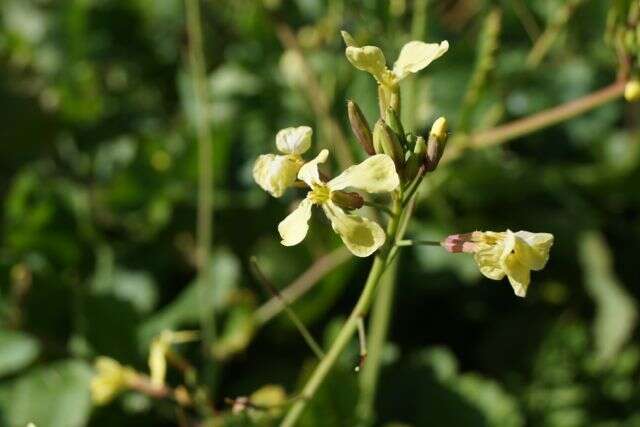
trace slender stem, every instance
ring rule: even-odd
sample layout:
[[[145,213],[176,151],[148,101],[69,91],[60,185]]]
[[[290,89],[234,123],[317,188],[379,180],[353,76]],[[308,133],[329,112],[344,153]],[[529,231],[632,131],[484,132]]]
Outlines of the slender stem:
[[[281,425],[283,427],[290,427],[294,426],[305,408],[307,403],[314,395],[330,371],[339,356],[349,342],[357,328],[358,319],[366,315],[370,306],[376,286],[385,270],[389,250],[385,250],[376,255],[363,290],[352,312],[325,356],[320,362],[305,385],[301,394],[303,398],[295,403],[287,413]],[[387,235],[395,238],[399,217],[399,209],[395,209],[396,213],[389,222],[387,229]],[[394,204],[399,208],[399,196]]]
[[[372,417],[383,350],[387,338],[395,291],[398,260],[396,259],[391,262],[380,281],[378,293],[373,305],[369,327],[369,345],[367,353],[367,360],[359,377],[360,395],[356,409],[357,419],[367,426]]]
[[[398,240],[400,241],[396,241],[396,246],[414,246],[418,245],[435,246],[441,246],[441,242],[437,241],[421,240]]]
[[[351,254],[345,247],[340,247],[332,252],[319,258],[303,273],[288,286],[284,290],[280,291],[281,295],[288,301],[292,303],[309,291],[319,281],[327,274],[348,260],[353,258]],[[274,296],[260,307],[256,311],[254,315],[255,320],[258,325],[264,325],[280,313],[284,309],[278,298]]]
[[[212,166],[213,154],[212,140],[208,120],[208,108],[209,100],[204,57],[201,23],[200,0],[185,0],[185,4],[187,24],[189,62],[193,88],[195,117],[198,145],[199,174],[198,181],[197,243],[197,260],[199,273],[200,299],[200,321],[203,334],[202,344],[205,355],[209,356],[211,352],[211,346],[215,339],[215,318],[210,293],[208,289],[212,284],[210,268],[210,264],[213,228],[213,191],[214,183]]]
[[[288,302],[275,286],[271,282],[262,271],[259,266],[255,257],[252,257],[250,262],[254,275],[261,285],[270,293],[279,300],[285,312],[289,317],[303,337],[305,341],[318,359],[322,359],[324,357],[324,353],[319,345],[301,320],[290,306]]]
[[[396,280],[396,274],[398,263],[396,256],[400,247],[393,245],[387,258],[387,271],[381,281],[370,321],[370,334],[369,357],[360,378],[360,397],[356,411],[359,419],[363,425],[368,425],[372,417],[381,363],[381,356],[387,336],[393,303]],[[405,205],[401,212],[396,233],[396,239],[402,239],[405,233],[414,208],[418,193],[414,192]]]

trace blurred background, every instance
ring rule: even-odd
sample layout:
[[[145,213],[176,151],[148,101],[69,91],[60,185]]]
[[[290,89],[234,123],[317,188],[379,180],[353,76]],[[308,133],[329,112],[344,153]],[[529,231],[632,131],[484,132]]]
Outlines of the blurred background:
[[[293,191],[280,199],[271,198],[252,182],[251,169],[257,155],[275,151],[275,133],[286,126],[314,126],[313,155],[323,147],[335,147],[333,171],[339,172],[348,158],[365,158],[349,130],[345,100],[354,99],[372,124],[378,117],[374,79],[347,63],[339,30],[346,29],[362,44],[380,45],[391,64],[403,44],[412,39],[451,42],[450,52],[402,84],[405,127],[424,134],[439,115],[448,117],[460,155],[427,177],[408,236],[437,240],[449,234],[477,230],[528,230],[556,235],[546,270],[535,273],[526,299],[516,298],[507,282],[482,279],[470,256],[424,247],[404,249],[399,262],[395,300],[375,408],[377,425],[544,426],[640,426],[640,352],[637,329],[640,234],[640,109],[622,99],[620,91],[577,117],[503,143],[463,150],[467,138],[507,122],[574,100],[612,84],[621,68],[612,37],[615,8],[632,2],[596,0],[430,1],[271,0],[201,1],[201,17],[212,152],[213,244],[211,263],[217,331],[212,360],[203,360],[197,342],[175,348],[203,374],[217,412],[207,425],[272,425],[272,416],[233,415],[224,398],[249,395],[267,384],[280,385],[294,397],[315,360],[289,319],[280,312],[250,273],[249,258],[253,255],[276,287],[312,288],[291,305],[321,343],[329,344],[360,293],[371,261],[351,258],[320,215],[314,216],[308,238],[298,248],[281,247],[276,226],[301,194]],[[93,406],[89,390],[93,359],[104,354],[145,373],[151,339],[163,330],[198,329],[197,258],[198,163],[197,106],[190,75],[185,8],[182,0],[2,0],[0,8],[0,426],[129,426],[189,425],[174,403],[135,392],[124,393],[106,406]],[[352,426],[357,396],[357,342],[355,338],[301,420],[301,426]],[[180,372],[170,368],[167,383],[181,384]]]

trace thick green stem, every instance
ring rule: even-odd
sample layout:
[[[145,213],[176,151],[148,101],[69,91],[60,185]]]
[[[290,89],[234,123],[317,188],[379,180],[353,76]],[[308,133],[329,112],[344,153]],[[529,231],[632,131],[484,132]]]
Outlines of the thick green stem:
[[[377,285],[385,270],[390,252],[388,247],[376,255],[363,290],[352,312],[325,356],[320,362],[305,385],[301,393],[301,398],[290,408],[280,427],[291,427],[296,424],[308,402],[312,398],[331,370],[337,359],[352,338],[357,328],[358,320],[367,314]],[[400,198],[397,194],[394,204],[394,214],[387,227],[388,242],[395,242],[396,234],[400,217]]]

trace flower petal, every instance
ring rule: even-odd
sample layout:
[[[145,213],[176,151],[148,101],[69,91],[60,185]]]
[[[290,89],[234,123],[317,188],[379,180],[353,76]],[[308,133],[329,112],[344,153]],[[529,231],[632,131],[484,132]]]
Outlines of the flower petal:
[[[519,231],[514,234],[529,246],[530,250],[526,252],[527,258],[527,263],[532,270],[541,270],[545,266],[547,261],[548,261],[550,249],[554,241],[554,236],[549,233],[534,233],[526,231]]]
[[[365,47],[348,46],[345,51],[346,57],[353,66],[361,70],[368,72],[374,76],[378,81],[382,81],[382,76],[386,69],[386,60],[382,51],[377,46],[363,46]]]
[[[294,246],[301,242],[306,236],[309,227],[308,222],[311,216],[311,209],[313,205],[310,199],[305,198],[294,211],[289,214],[284,220],[279,223],[278,228],[279,233],[282,239],[281,244],[285,246]]]
[[[369,157],[361,163],[350,167],[342,173],[327,183],[327,184],[332,191],[341,190],[348,187],[352,187],[358,189],[371,193],[386,192],[392,191],[398,187],[399,183],[399,178],[393,160],[388,156],[384,154],[380,154]]]
[[[279,131],[276,136],[276,145],[279,151],[286,154],[302,154],[310,148],[311,144],[311,139],[313,132],[312,128],[308,126],[301,126],[297,127],[289,127]]]
[[[339,235],[346,246],[355,256],[362,257],[367,257],[373,253],[384,244],[386,237],[384,230],[375,222],[363,217],[353,214],[348,214],[332,202],[328,201],[322,205],[324,211],[331,222],[333,230]]]
[[[310,187],[320,182],[321,182],[318,169],[318,163],[324,163],[327,159],[329,153],[327,149],[323,149],[314,159],[304,164],[300,169],[298,173],[298,178],[305,182]]]
[[[505,244],[512,245],[514,239],[513,235],[510,236],[506,233],[485,232],[483,233],[478,233],[479,238],[473,242],[477,245],[477,249],[474,255],[474,259],[479,268],[480,272],[486,277],[493,280],[501,280],[505,275],[502,263],[506,249]]]
[[[293,184],[302,164],[302,160],[297,155],[283,155],[267,154],[259,156],[254,165],[253,170],[253,178],[258,185],[275,197],[281,197],[285,190]]]
[[[527,245],[521,240],[516,237],[514,247],[505,257],[502,263],[503,269],[516,295],[520,297],[525,297],[530,281],[530,266],[525,263],[526,261],[520,256],[523,249],[518,249],[518,246]]]
[[[410,73],[415,73],[427,67],[430,63],[444,54],[448,50],[449,46],[447,40],[440,43],[427,43],[420,41],[411,41],[404,45],[396,62],[394,63],[393,72],[398,80],[405,78]]]

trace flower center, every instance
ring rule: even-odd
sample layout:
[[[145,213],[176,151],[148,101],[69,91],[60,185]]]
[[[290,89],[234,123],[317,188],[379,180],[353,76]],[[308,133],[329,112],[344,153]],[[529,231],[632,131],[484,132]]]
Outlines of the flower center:
[[[308,195],[309,199],[314,203],[318,204],[322,204],[330,200],[331,192],[330,188],[324,184],[314,184],[312,188]]]

